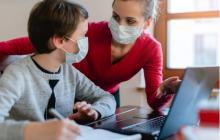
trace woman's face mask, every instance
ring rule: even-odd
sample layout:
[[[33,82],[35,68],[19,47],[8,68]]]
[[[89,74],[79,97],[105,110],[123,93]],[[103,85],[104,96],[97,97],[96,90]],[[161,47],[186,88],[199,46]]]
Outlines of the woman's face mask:
[[[111,31],[112,36],[115,41],[121,44],[129,44],[134,42],[141,34],[143,30],[143,27],[133,26],[127,26],[119,25],[119,23],[112,17],[110,20],[108,25]]]
[[[77,40],[78,41],[75,41],[70,38],[66,37],[66,38],[75,43],[76,42],[77,44],[77,46],[79,50],[76,54],[69,52],[64,49],[65,53],[65,59],[66,63],[70,64],[75,63],[77,63],[83,60],[86,56],[88,52],[88,37],[84,37]]]

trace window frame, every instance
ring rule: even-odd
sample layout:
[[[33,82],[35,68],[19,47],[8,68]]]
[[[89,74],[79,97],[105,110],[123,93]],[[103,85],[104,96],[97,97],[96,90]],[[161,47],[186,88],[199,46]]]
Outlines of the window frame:
[[[156,39],[161,43],[163,51],[163,78],[165,79],[171,76],[177,76],[182,77],[183,74],[185,69],[180,69],[168,68],[167,63],[168,58],[167,55],[167,47],[168,49],[167,42],[167,38],[168,32],[167,25],[169,20],[177,19],[192,19],[207,18],[211,18],[220,17],[220,10],[206,11],[200,11],[181,13],[168,13],[168,0],[160,0],[159,3],[160,5],[159,16],[155,24],[154,34]],[[218,86],[219,88],[219,84],[218,82]]]

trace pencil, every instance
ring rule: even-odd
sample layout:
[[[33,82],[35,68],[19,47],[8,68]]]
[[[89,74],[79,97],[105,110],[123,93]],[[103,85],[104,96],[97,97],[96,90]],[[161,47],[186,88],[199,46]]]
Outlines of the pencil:
[[[58,111],[53,108],[51,108],[50,110],[49,108],[49,113],[58,119],[61,120],[65,119]],[[82,135],[78,132],[76,132],[77,135]]]

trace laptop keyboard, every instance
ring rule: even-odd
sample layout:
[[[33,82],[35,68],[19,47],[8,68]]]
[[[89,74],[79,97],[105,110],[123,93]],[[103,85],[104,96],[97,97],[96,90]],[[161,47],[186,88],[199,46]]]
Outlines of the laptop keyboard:
[[[147,122],[142,123],[130,128],[128,128],[129,131],[133,131],[147,133],[159,132],[161,127],[162,127],[164,121],[166,117],[165,116],[162,116],[155,118],[147,121]]]

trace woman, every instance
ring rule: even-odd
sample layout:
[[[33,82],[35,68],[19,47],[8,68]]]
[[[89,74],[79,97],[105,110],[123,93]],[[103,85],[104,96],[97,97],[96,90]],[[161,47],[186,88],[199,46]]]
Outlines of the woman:
[[[120,105],[119,98],[119,84],[124,81],[126,81],[135,75],[139,70],[144,69],[144,73],[146,86],[145,90],[146,92],[148,104],[154,109],[159,109],[165,105],[170,101],[171,97],[170,95],[166,95],[168,87],[175,87],[178,83],[178,77],[171,78],[162,83],[162,49],[160,43],[151,36],[143,31],[150,27],[151,21],[156,18],[157,4],[157,0],[114,0],[112,6],[113,8],[112,17],[109,22],[90,23],[88,29],[87,35],[89,39],[89,49],[88,53],[83,61],[73,65],[95,83],[103,89],[110,92],[115,96],[118,106]],[[27,37],[0,43],[0,52],[4,54],[28,54],[33,52],[33,49]]]

